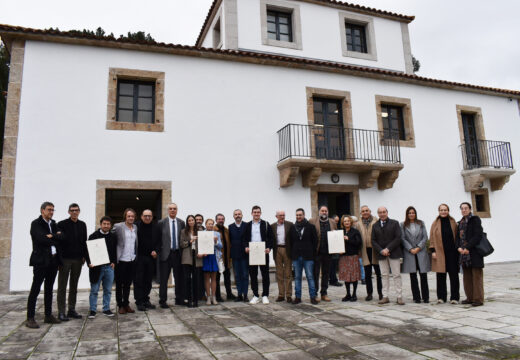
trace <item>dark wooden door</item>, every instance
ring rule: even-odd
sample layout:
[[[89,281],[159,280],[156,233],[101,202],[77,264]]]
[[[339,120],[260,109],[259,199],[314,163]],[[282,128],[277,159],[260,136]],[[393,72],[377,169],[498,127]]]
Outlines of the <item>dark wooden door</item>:
[[[313,100],[315,127],[316,125],[315,134],[316,157],[334,160],[343,160],[345,157],[345,141],[342,114],[342,108],[340,100],[320,98],[314,98]]]
[[[464,136],[464,146],[466,157],[467,167],[472,168],[480,167],[480,161],[479,144],[478,140],[474,114],[462,113],[462,120]]]

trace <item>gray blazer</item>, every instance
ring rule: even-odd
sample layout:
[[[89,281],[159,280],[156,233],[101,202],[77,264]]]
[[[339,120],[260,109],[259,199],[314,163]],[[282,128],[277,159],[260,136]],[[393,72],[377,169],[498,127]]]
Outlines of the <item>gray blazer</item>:
[[[403,252],[403,262],[402,273],[415,273],[417,268],[416,259],[415,255],[412,254],[408,251],[419,246],[420,250],[417,254],[418,265],[421,273],[425,273],[431,271],[431,265],[426,246],[426,244],[428,237],[424,222],[420,227],[418,231],[413,235],[409,227],[404,228],[404,223],[400,223],[401,228]]]
[[[167,217],[157,222],[161,230],[161,243],[159,257],[160,261],[167,261],[171,248],[172,237],[170,231],[170,224],[171,218]],[[181,236],[181,232],[185,227],[185,222],[177,217],[176,218],[176,224],[177,238],[179,245],[179,249],[180,251]]]
[[[115,223],[113,231],[115,232],[117,241],[116,254],[117,252],[117,262],[119,262],[119,260],[123,252],[125,240],[125,226],[126,226],[124,222],[121,222],[116,224]],[[138,251],[138,247],[137,226],[133,223],[133,228],[136,234],[135,254],[137,255]]]

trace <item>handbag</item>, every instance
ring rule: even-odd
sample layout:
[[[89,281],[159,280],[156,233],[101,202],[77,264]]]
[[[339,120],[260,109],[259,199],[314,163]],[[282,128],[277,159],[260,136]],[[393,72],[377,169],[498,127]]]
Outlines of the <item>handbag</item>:
[[[476,246],[476,250],[478,254],[484,257],[488,256],[494,252],[494,249],[487,237],[487,234],[484,232],[480,241]]]

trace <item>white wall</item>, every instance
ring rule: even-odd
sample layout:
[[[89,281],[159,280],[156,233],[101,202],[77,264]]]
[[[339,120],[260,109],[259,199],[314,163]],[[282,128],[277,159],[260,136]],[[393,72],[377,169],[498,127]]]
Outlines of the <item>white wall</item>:
[[[417,148],[402,148],[403,168],[392,190],[380,191],[376,188],[360,191],[360,201],[375,209],[378,205],[387,205],[391,217],[401,220],[406,207],[411,204],[416,206],[420,217],[430,224],[434,218],[438,203],[447,202],[452,208],[452,213],[458,218],[457,204],[470,199],[470,194],[465,192],[460,172],[462,168],[455,104],[481,106],[488,139],[511,141],[515,165],[520,157],[520,126],[518,105],[507,99],[327,73],[143,52],[34,42],[26,41],[16,171],[11,272],[11,291],[30,288],[32,269],[27,265],[32,246],[29,231],[30,222],[38,216],[41,201],[53,201],[56,207],[55,220],[67,218],[67,205],[72,202],[80,203],[82,211],[80,218],[87,223],[89,233],[95,230],[96,179],[172,181],[172,198],[179,206],[179,217],[199,212],[208,217],[222,211],[230,222],[234,208],[243,208],[247,221],[252,204],[261,204],[265,219],[273,221],[276,209],[284,208],[292,221],[296,207],[304,207],[310,215],[310,190],[302,187],[300,178],[289,188],[279,189],[277,131],[288,123],[307,123],[305,86],[351,91],[354,128],[376,129],[375,94],[411,98]],[[108,67],[117,67],[165,72],[165,130],[161,133],[106,130]],[[519,260],[520,246],[510,222],[520,215],[520,211],[505,200],[515,198],[520,185],[520,175],[514,175],[502,191],[490,192],[491,219],[482,221],[496,250],[488,261]],[[85,267],[80,280],[80,287],[88,287],[88,272]],[[355,179],[345,175],[345,183],[355,183]],[[326,183],[331,176],[321,178]]]
[[[400,71],[405,71],[404,54],[400,22],[373,16],[377,53],[377,61],[342,56],[341,36],[339,16],[340,12],[348,12],[330,7],[312,4],[300,1],[284,1],[300,6],[302,39],[302,50],[289,49],[281,47],[262,45],[260,11],[260,0],[237,0],[238,16],[238,26],[239,48],[308,58],[312,58],[395,70]]]

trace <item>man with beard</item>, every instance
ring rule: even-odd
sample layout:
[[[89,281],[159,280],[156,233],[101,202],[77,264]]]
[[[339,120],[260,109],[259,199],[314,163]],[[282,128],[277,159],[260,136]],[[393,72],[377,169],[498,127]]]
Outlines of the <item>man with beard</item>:
[[[232,260],[238,295],[235,300],[235,302],[243,301],[247,302],[249,301],[247,296],[249,283],[248,278],[248,257],[244,250],[242,242],[242,238],[246,227],[242,220],[243,215],[241,209],[235,209],[233,215],[235,222],[229,225],[228,229],[230,241],[230,256]]]
[[[373,300],[372,266],[376,274],[377,290],[380,301],[383,297],[382,292],[382,285],[381,272],[378,263],[378,256],[373,247],[371,238],[373,225],[377,223],[377,219],[371,215],[371,209],[365,205],[360,208],[361,216],[361,220],[356,227],[360,232],[363,240],[362,249],[362,257],[365,273],[365,278],[367,293],[366,301]]]
[[[225,216],[220,213],[215,216],[215,220],[218,227],[218,231],[220,232],[223,246],[222,253],[222,258],[224,265],[225,269],[223,273],[224,279],[224,283],[226,291],[226,300],[233,300],[237,297],[232,293],[231,284],[230,269],[232,265],[231,263],[230,250],[230,242],[229,231],[227,227],[225,227]],[[216,298],[218,302],[224,302],[221,296],[220,283],[220,279],[221,275],[218,271],[216,278],[217,285]]]

